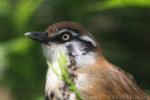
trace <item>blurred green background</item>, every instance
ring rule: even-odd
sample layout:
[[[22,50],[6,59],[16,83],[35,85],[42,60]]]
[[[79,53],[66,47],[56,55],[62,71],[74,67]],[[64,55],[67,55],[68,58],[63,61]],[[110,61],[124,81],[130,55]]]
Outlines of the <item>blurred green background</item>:
[[[43,100],[44,90],[45,78],[47,67],[45,63],[45,59],[43,56],[41,48],[39,44],[25,37],[23,33],[30,31],[43,31],[51,24],[61,21],[73,21],[81,24],[90,30],[99,41],[103,49],[104,53],[108,60],[122,68],[127,72],[131,73],[137,81],[140,86],[148,92],[150,91],[150,0],[73,0],[9,0],[0,0],[0,100]]]

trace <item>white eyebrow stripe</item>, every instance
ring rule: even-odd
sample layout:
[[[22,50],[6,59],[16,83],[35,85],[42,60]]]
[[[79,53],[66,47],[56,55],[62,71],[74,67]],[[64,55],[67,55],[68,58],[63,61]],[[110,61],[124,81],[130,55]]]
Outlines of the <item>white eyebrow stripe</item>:
[[[72,33],[73,36],[76,36],[80,33],[77,33],[71,30],[67,29],[63,29],[59,31],[55,34],[58,35],[64,32],[68,32]]]
[[[84,35],[80,37],[82,38],[81,39],[88,41],[90,41],[96,48],[96,42],[92,40],[89,36]]]

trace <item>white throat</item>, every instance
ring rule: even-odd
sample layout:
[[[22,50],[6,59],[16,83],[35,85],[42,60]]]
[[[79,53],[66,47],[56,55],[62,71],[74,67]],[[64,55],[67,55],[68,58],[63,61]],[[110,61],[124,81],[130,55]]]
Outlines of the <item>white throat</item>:
[[[48,70],[47,74],[46,79],[45,91],[46,95],[50,95],[50,93],[55,91],[55,94],[59,97],[61,97],[60,86],[61,88],[64,84],[64,83],[59,76],[61,76],[62,73],[59,65],[59,61],[58,60],[61,54],[65,54],[66,52],[65,53],[65,48],[63,46],[51,45],[51,47],[47,46],[46,49],[47,50],[49,51],[45,51],[46,57],[48,54],[47,60],[48,66]],[[50,56],[51,58],[48,57]]]
[[[70,43],[63,45],[54,45],[48,46],[44,45],[44,48],[45,54],[48,60],[49,63],[50,61],[50,64],[48,64],[48,70],[47,74],[46,79],[45,91],[46,95],[50,95],[51,92],[55,92],[55,95],[59,96],[57,97],[62,97],[61,90],[60,92],[60,87],[63,87],[64,83],[64,81],[55,73],[51,67],[51,66],[55,67],[56,71],[57,69],[58,74],[61,74],[61,71],[58,60],[57,59],[60,54],[60,53],[64,52],[63,53],[67,54],[67,49],[65,48],[67,44],[68,46],[69,44]],[[88,54],[82,54],[82,53],[79,48],[81,47],[78,44],[78,42],[74,42],[75,43],[72,43],[73,48],[74,46],[74,50],[73,55],[75,56],[76,66],[79,68],[83,67],[90,64],[94,64],[96,60],[96,54],[93,52],[88,52]],[[77,76],[79,77],[77,81],[75,82],[82,82],[83,85],[83,78],[80,78],[80,76],[87,76],[85,75],[81,75]],[[78,89],[79,88],[80,88],[79,84],[81,83],[76,83]],[[69,58],[68,56],[68,61],[67,65],[71,64],[70,63]],[[72,98],[71,96],[70,98]],[[52,58],[49,58],[50,57]]]

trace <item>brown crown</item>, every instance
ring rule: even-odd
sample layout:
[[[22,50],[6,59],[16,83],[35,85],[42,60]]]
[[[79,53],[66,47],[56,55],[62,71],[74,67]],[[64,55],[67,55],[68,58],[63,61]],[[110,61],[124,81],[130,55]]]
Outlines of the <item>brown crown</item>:
[[[59,22],[52,25],[48,27],[49,28],[45,31],[48,32],[48,36],[52,36],[50,35],[54,34],[59,31],[66,28],[69,29],[76,31],[77,31],[82,35],[87,34],[90,32],[82,26],[76,23],[64,21],[65,22]]]

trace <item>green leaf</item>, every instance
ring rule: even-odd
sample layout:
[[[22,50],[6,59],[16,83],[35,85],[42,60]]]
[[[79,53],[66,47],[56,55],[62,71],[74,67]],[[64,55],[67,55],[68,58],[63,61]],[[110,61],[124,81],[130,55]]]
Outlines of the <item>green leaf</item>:
[[[33,0],[19,0],[18,4],[17,4],[15,9],[13,18],[14,24],[18,32],[20,32],[20,30],[23,30],[26,26],[29,21],[29,20],[33,14],[37,9],[39,6],[43,1],[44,0],[35,0],[37,1]]]
[[[94,4],[90,4],[87,8],[88,11],[97,11],[109,9],[119,8],[128,7],[143,7],[150,8],[150,0],[105,0],[105,1]]]

